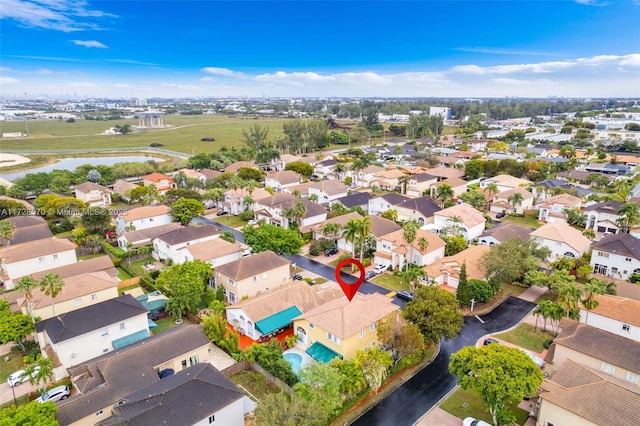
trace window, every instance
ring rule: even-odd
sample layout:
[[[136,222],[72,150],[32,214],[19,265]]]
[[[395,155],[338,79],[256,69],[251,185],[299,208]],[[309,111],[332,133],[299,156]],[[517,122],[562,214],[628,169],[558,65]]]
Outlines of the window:
[[[53,259],[55,259],[53,260],[58,259],[58,254],[53,254]]]
[[[332,342],[336,344],[340,344],[340,338],[330,333],[327,333],[327,339]]]
[[[372,341],[374,342],[371,342],[371,347],[375,347],[376,345],[376,341]]]
[[[126,329],[125,324],[125,322],[121,322],[119,325],[120,330],[122,331]]]
[[[601,364],[601,371],[613,375],[615,371],[615,367],[613,365],[603,362]]]
[[[189,358],[189,365],[192,366],[198,363],[199,361],[199,357],[198,355],[194,355]]]
[[[609,253],[602,252],[599,252],[598,251],[597,256],[607,258],[609,257]]]
[[[627,257],[626,259],[625,257],[625,262],[631,262],[632,260],[632,259]]]
[[[82,298],[78,298],[74,299],[74,306],[81,306],[82,304]]]
[[[628,324],[623,324],[622,327],[622,331],[626,332],[630,332],[631,330],[631,326]]]
[[[376,330],[376,323],[374,323],[370,325],[370,331],[372,332]]]
[[[364,338],[365,334],[365,329],[362,329],[360,332],[360,338]]]
[[[44,263],[45,261],[45,257],[39,257],[38,260],[39,263]]]
[[[93,301],[98,300],[98,295],[95,293],[91,295],[91,300]]]
[[[265,272],[262,274],[262,278],[265,279],[269,278],[268,277],[268,273],[266,272]]]
[[[96,412],[96,416],[102,416],[103,414],[103,410],[98,410],[100,411]]]
[[[182,360],[181,364],[182,368],[183,369],[187,368],[187,360]]]
[[[315,329],[315,328],[314,324],[310,323],[309,324],[309,328],[311,329]]]
[[[631,372],[627,372],[626,379],[626,380],[635,384],[638,384],[639,376],[636,374]]]
[[[108,328],[106,328],[101,331],[101,337],[104,337],[109,335],[109,331]]]
[[[120,402],[116,402],[114,405],[114,407],[116,407],[120,406],[124,404],[124,401],[118,401]]]
[[[209,419],[209,424],[211,424],[215,423],[215,415],[211,415],[210,417],[209,415],[208,421]]]
[[[228,292],[228,296],[229,302],[233,304],[234,303],[236,302],[236,295],[234,293]]]
[[[229,284],[233,285],[234,287],[235,285],[235,281],[233,279],[229,278],[228,280]]]
[[[257,276],[254,276],[253,279],[254,282],[258,281],[257,280]]]

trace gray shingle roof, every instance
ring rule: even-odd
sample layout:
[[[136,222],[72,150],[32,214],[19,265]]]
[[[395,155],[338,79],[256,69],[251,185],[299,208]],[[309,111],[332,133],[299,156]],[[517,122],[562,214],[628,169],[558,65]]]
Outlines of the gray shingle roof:
[[[381,197],[391,205],[397,205],[403,202],[404,201],[411,199],[410,198],[399,194],[393,193],[389,193],[382,196]]]
[[[124,398],[124,404],[113,408],[112,416],[95,424],[102,426],[143,426],[161,424],[194,424],[217,412],[243,397],[242,391],[234,384],[209,363],[200,363],[161,380],[135,392]],[[240,419],[244,418],[241,410],[238,414]]]
[[[514,238],[520,238],[518,239],[529,240],[529,235],[534,229],[523,226],[508,222],[504,222],[484,232],[481,236],[491,236],[497,240],[501,242]]]
[[[607,235],[600,240],[592,244],[592,247],[597,250],[609,253],[613,253],[618,255],[632,257],[640,260],[640,239],[636,238],[630,234],[624,233]]]
[[[146,314],[147,310],[131,295],[126,294],[117,298],[111,299],[83,308],[68,312],[46,320],[41,321],[35,324],[35,327],[38,332],[46,331],[52,343],[58,343],[122,321],[142,314]]]
[[[244,257],[229,263],[215,267],[215,271],[232,279],[239,281],[274,269],[286,265],[290,264],[290,261],[278,255],[272,251],[264,251],[266,252],[257,253],[250,256]]]
[[[356,206],[366,206],[371,198],[375,197],[369,193],[363,192],[356,192],[356,193],[342,197],[337,200],[347,208],[350,208]]]
[[[397,207],[415,210],[419,212],[426,217],[434,216],[434,213],[440,211],[441,209],[431,198],[427,197],[419,197],[417,198],[409,199],[402,202],[396,205]]]
[[[220,233],[220,229],[212,225],[202,225],[198,226],[192,226],[182,227],[156,237],[170,245],[180,244],[191,241],[219,234]]]
[[[119,350],[113,351],[68,369],[75,387],[80,393],[58,404],[59,410],[55,417],[61,425],[68,425],[96,412],[104,407],[121,401],[130,394],[159,381],[155,368],[182,355],[190,353],[196,349],[209,344],[208,340],[198,325],[185,325],[176,327],[157,335],[142,340]]]

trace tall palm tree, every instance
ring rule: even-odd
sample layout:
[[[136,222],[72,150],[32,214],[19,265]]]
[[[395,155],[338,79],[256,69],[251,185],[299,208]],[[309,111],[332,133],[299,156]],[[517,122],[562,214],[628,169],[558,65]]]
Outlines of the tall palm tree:
[[[437,199],[441,199],[442,201],[443,208],[446,204],[446,202],[453,199],[455,194],[451,185],[445,182],[437,188],[435,195],[436,200]]]
[[[4,240],[4,246],[10,246],[10,240],[14,237],[16,229],[15,224],[11,222],[3,219],[0,223],[0,235]]]
[[[324,224],[321,230],[322,235],[326,238],[330,239],[335,240],[342,230],[342,226],[338,223],[334,222],[330,222],[325,224]]]
[[[464,224],[464,223],[461,217],[457,215],[453,215],[448,219],[447,223],[451,224],[447,227],[451,229],[450,230],[449,232],[454,235],[459,235],[461,229]]]
[[[522,205],[523,199],[524,201],[524,196],[519,192],[515,192],[506,200],[513,206],[517,213],[517,208]]]
[[[485,189],[488,194],[488,198],[487,203],[486,210],[488,210],[490,205],[493,200],[493,196],[499,192],[499,188],[496,184],[492,182],[487,185]]]
[[[581,294],[580,288],[573,284],[565,284],[560,287],[558,293],[557,301],[563,308],[566,313],[566,317],[571,317],[571,312],[576,310],[579,306]]]
[[[19,280],[16,286],[17,289],[25,292],[25,298],[27,302],[27,307],[33,322],[35,322],[35,318],[32,310],[31,301],[33,297],[32,289],[39,287],[39,282],[30,276],[25,276]]]
[[[56,296],[60,293],[65,284],[64,280],[60,276],[59,274],[55,274],[49,273],[44,276],[40,281],[39,285],[42,292],[46,295],[51,297],[52,308],[53,316],[55,316],[55,307],[54,300]]]
[[[305,205],[301,201],[296,201],[292,207],[283,209],[281,214],[283,218],[288,219],[290,225],[294,221],[298,225],[298,220],[302,219],[306,214],[307,210]]]
[[[356,246],[359,240],[361,223],[359,219],[352,219],[345,225],[345,231],[344,236],[345,240],[352,244],[352,257],[355,258],[356,256]]]
[[[419,237],[417,242],[418,246],[421,251],[421,252],[425,252],[427,249],[429,245],[429,243],[426,237],[422,236],[423,237]]]
[[[584,289],[583,296],[580,302],[587,312],[586,314],[585,321],[588,325],[588,315],[591,310],[595,309],[599,305],[599,301],[594,296],[599,295],[606,293],[606,286],[605,282],[595,279],[591,279],[586,285]]]
[[[360,219],[359,235],[360,245],[360,262],[362,263],[363,259],[363,255],[365,242],[367,238],[371,232],[371,222],[369,216],[366,216]]]
[[[618,224],[624,228],[624,232],[629,233],[631,228],[632,228],[636,225],[640,224],[640,211],[636,203],[629,202],[624,204],[618,209],[617,214],[623,216],[618,220]]]
[[[405,223],[403,227],[403,238],[407,243],[411,244],[416,239],[417,235],[417,231],[420,227],[416,220],[412,220]]]

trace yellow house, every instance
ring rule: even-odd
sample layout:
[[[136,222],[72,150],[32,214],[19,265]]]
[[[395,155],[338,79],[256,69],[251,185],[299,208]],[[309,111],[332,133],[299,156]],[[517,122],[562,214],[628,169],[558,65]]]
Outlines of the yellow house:
[[[389,316],[400,308],[392,303],[392,299],[377,293],[365,295],[358,292],[351,302],[345,297],[333,300],[303,314],[294,319],[294,330],[299,339],[296,343],[297,348],[305,351],[316,360],[325,363],[336,357],[347,360],[354,359],[358,351],[378,346],[378,338],[376,329],[379,321]]]
[[[221,285],[224,289],[226,300],[232,304],[241,300],[245,297],[252,297],[291,281],[290,261],[271,251],[266,251],[249,256],[215,267],[214,272],[215,288]]]
[[[64,278],[64,285],[53,301],[55,304],[55,314],[60,315],[78,309],[118,297],[118,282],[105,271],[98,271]],[[31,299],[22,298],[18,300],[23,314],[28,315],[44,320],[53,317],[53,309],[51,297],[44,294],[40,289],[36,288],[31,291],[32,295]]]
[[[209,342],[199,326],[195,325],[174,327],[174,328],[120,349],[68,368],[74,389],[71,397],[58,403],[57,421],[62,425],[93,425],[109,417],[112,413],[112,408],[121,405],[126,397],[161,380],[159,373],[171,370],[178,372],[202,362],[209,362]]]

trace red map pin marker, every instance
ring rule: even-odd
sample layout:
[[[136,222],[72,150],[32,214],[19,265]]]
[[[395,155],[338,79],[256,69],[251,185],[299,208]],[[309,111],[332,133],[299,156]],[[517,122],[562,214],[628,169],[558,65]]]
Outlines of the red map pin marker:
[[[340,286],[348,300],[351,301],[354,296],[363,282],[365,278],[365,269],[361,263],[357,260],[352,258],[348,258],[341,261],[336,267],[335,272],[335,276],[336,280]],[[357,266],[359,270],[360,274],[359,278],[353,283],[348,283],[342,280],[341,275],[341,270],[343,266],[348,264],[352,264]]]

